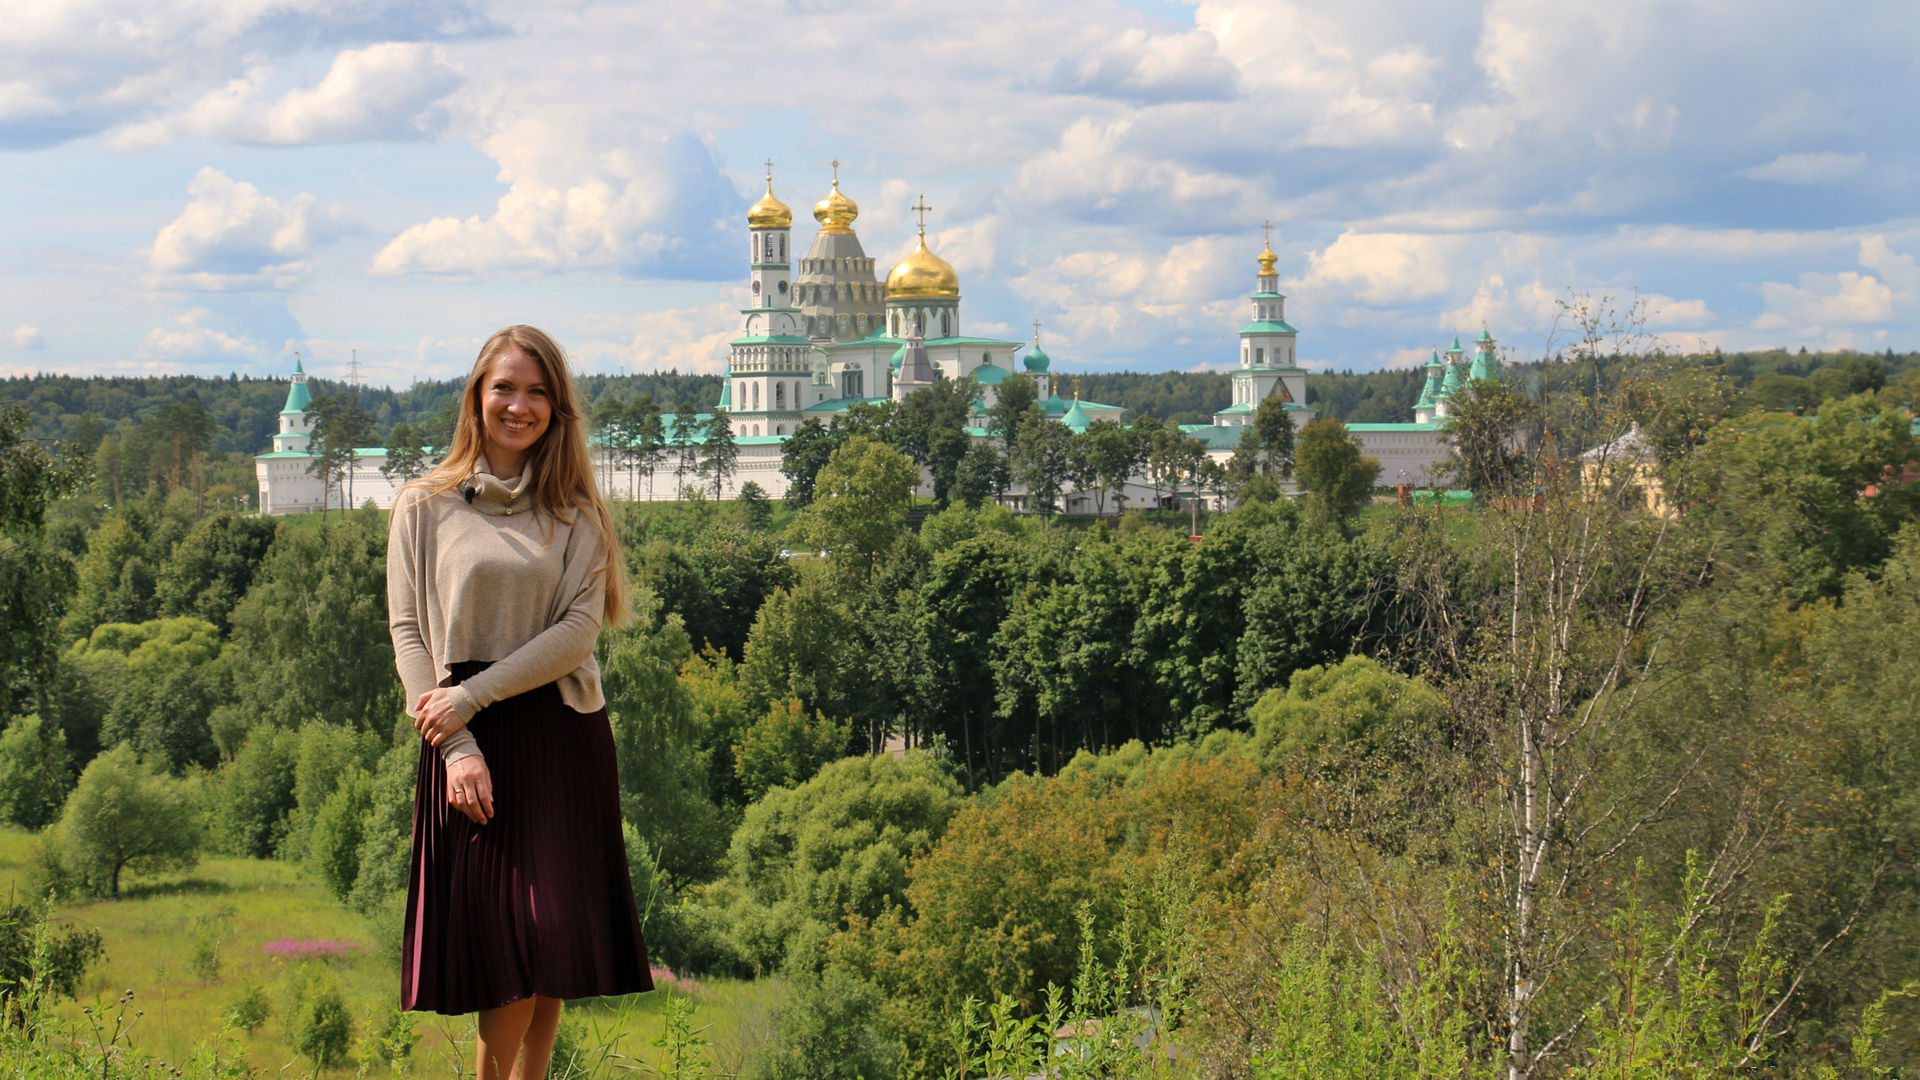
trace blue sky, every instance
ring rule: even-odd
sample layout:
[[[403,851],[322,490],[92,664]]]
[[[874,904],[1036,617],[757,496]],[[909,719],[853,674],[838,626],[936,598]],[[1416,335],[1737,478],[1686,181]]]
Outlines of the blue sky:
[[[1651,328],[1676,347],[1920,348],[1920,209],[1914,204],[1920,23],[1903,3],[1527,2],[1057,0],[1042,4],[720,0],[698,5],[478,0],[25,0],[0,29],[0,373],[284,372],[298,348],[316,373],[340,374],[353,351],[378,383],[462,373],[490,330],[516,320],[549,328],[587,370],[719,370],[746,295],[739,237],[769,156],[804,245],[836,157],[868,251],[886,265],[912,247],[910,203],[926,194],[931,244],[960,269],[967,331],[1026,340],[1035,317],[1061,370],[1161,370],[1230,365],[1265,221],[1270,219],[1302,358],[1315,366],[1367,369],[1415,362],[1437,343],[1486,328],[1521,356],[1555,343],[1557,303],[1573,292],[1645,296]]]

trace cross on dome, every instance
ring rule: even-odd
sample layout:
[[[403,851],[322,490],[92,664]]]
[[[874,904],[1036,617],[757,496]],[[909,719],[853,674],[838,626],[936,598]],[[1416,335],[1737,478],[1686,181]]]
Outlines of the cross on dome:
[[[923,232],[926,223],[925,214],[933,209],[924,203],[924,194],[920,194],[918,203],[909,208],[917,213],[919,226]]]
[[[767,173],[767,179],[770,184],[771,181],[774,163],[770,158],[765,161]]]

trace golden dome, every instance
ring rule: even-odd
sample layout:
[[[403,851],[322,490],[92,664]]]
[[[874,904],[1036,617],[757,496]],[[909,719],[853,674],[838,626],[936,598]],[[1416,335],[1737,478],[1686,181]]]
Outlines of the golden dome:
[[[792,210],[775,197],[771,189],[771,174],[767,179],[767,193],[749,209],[748,220],[750,228],[790,228],[792,221]]]
[[[1271,249],[1269,243],[1258,258],[1261,275],[1270,275],[1276,273],[1275,266],[1278,256]]]
[[[957,273],[951,265],[927,248],[922,227],[917,248],[893,267],[888,276],[886,286],[888,298],[943,297],[959,297],[959,285]]]
[[[851,224],[858,217],[859,209],[855,202],[840,192],[836,176],[830,194],[815,204],[813,215],[822,228],[821,232],[829,234],[846,234],[851,232]]]

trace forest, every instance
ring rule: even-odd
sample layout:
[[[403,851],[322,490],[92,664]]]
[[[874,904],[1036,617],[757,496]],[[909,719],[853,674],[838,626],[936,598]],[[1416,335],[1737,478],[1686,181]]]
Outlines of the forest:
[[[1471,386],[1449,424],[1460,500],[1404,504],[1336,490],[1343,474],[1312,459],[1343,437],[1333,418],[1253,447],[1229,484],[1239,508],[1199,517],[1140,508],[1098,516],[1015,514],[979,488],[930,505],[913,497],[932,428],[900,419],[941,410],[937,394],[795,451],[804,496],[780,507],[749,497],[614,505],[639,617],[600,638],[633,877],[651,953],[675,975],[773,986],[772,1018],[724,1066],[684,1026],[670,1075],[771,1078],[1282,1077],[1868,1077],[1920,1068],[1920,513],[1912,357],[1852,354],[1671,357],[1596,333],[1565,356]],[[283,383],[11,382],[0,410],[0,568],[9,721],[0,736],[0,819],[33,835],[35,896],[107,898],[214,856],[281,863],[369,922],[381,957],[397,958],[418,740],[403,714],[385,620],[385,516],[376,509],[267,520],[210,495],[220,454],[245,452],[242,401],[278,410]],[[1,1061],[80,1060],[59,1023],[100,939],[22,907],[0,943]],[[1151,415],[1209,408],[1200,377],[1087,376],[1086,394]],[[1327,410],[1357,421],[1405,395],[1406,372],[1313,377]],[[432,423],[455,386],[361,395],[381,424]],[[183,457],[163,410],[191,388],[222,433]],[[594,398],[696,398],[698,383],[593,384]],[[146,430],[146,466],[112,469],[104,449]],[[353,1030],[376,1043],[416,1021],[390,1015]],[[360,1070],[407,1072],[407,1056],[367,1052]],[[205,1075],[247,1075],[215,1053]]]

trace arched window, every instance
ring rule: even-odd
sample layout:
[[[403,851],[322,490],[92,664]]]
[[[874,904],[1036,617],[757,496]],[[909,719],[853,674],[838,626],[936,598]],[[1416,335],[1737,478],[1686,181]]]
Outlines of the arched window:
[[[848,328],[848,316],[843,313],[837,316],[836,320],[838,332],[842,335],[846,335]]]
[[[770,261],[773,256],[774,244],[773,235],[770,233],[765,235],[764,244],[764,258]]]
[[[951,327],[949,314],[943,312],[941,322],[941,337],[951,336]]]
[[[785,409],[785,383],[775,383],[775,392],[774,405],[776,409]]]
[[[760,392],[759,383],[754,383],[752,393],[752,407],[757,410],[760,406]]]
[[[991,354],[983,352],[982,357],[982,363],[983,365],[991,363]]]
[[[776,435],[783,436],[786,434],[783,424],[776,427]]]
[[[785,235],[781,234],[779,238],[779,256],[783,261],[786,257],[785,244]]]

